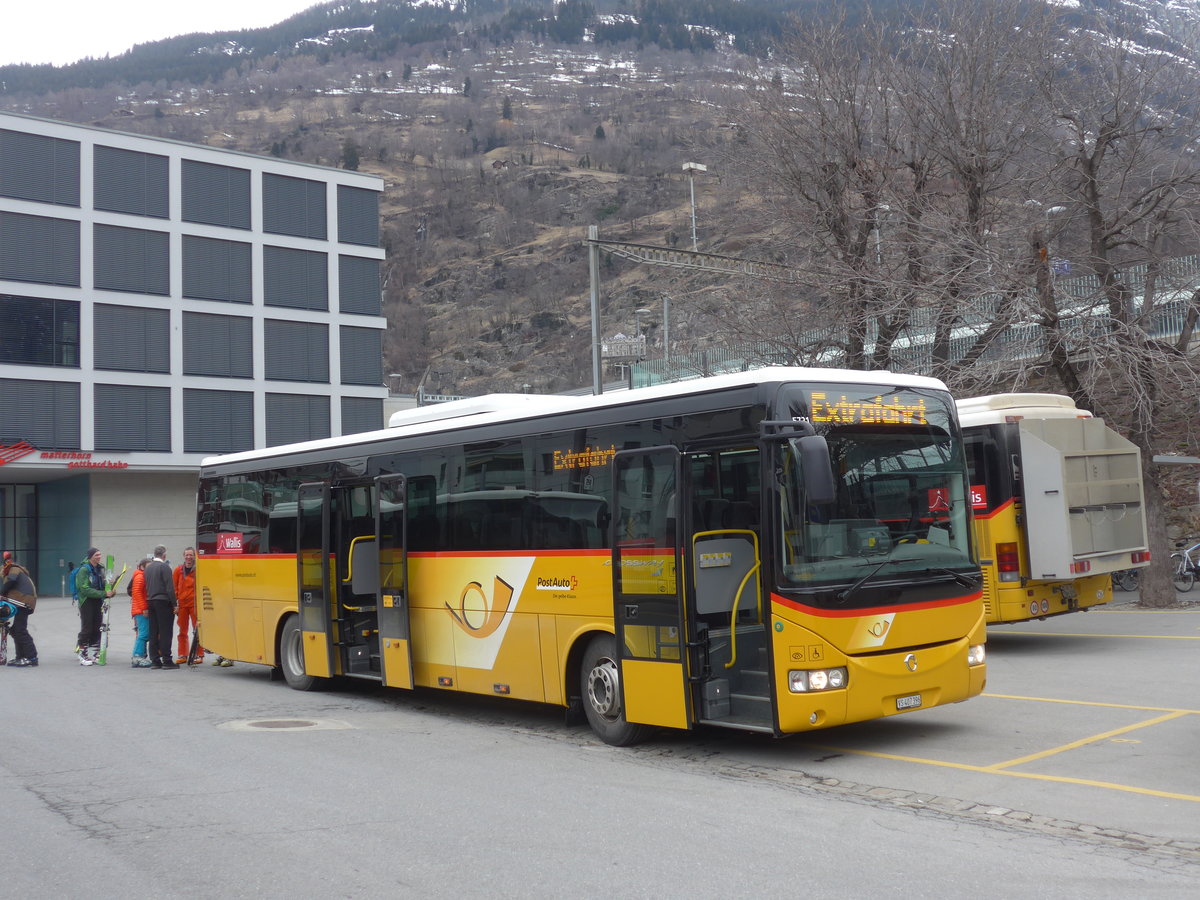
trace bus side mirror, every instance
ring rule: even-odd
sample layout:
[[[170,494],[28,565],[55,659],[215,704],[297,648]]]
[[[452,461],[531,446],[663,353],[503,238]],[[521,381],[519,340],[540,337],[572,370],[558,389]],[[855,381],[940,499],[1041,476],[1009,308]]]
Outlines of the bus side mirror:
[[[796,439],[803,475],[803,484],[807,502],[811,504],[830,504],[836,499],[836,485],[828,447],[825,437],[820,435],[808,435]]]

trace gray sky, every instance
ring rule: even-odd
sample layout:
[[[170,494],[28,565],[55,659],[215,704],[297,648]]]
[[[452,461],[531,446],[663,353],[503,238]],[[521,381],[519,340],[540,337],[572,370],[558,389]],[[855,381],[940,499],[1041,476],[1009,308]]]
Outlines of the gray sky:
[[[16,63],[50,63],[61,65],[89,56],[99,58],[118,55],[134,45],[188,33],[253,28],[274,24],[316,4],[319,0],[201,0],[191,3],[156,0],[58,0],[53,6],[54,22],[47,22],[47,9],[34,2],[27,2],[14,10],[15,4],[6,4],[0,29],[0,65]]]

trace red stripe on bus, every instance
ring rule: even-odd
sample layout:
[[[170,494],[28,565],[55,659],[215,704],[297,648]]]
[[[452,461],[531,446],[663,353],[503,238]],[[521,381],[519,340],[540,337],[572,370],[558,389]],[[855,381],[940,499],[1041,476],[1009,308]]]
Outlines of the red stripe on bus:
[[[982,591],[971,595],[910,604],[903,604],[847,610],[834,610],[812,607],[773,593],[770,595],[773,602],[806,614],[824,618],[849,618],[886,613],[943,608],[976,602],[982,597]]]
[[[407,555],[411,558],[504,558],[551,557],[602,557],[607,558],[611,556],[611,549],[527,549],[505,551],[487,550],[465,551],[409,551]]]

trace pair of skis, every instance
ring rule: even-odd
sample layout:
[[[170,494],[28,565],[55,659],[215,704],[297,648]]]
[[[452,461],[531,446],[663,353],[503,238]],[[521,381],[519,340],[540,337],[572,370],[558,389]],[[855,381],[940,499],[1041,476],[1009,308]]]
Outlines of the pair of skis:
[[[102,619],[100,629],[100,648],[95,661],[95,665],[106,665],[108,642],[110,627],[109,619],[110,609],[109,598],[107,594],[103,600],[102,611]],[[128,565],[123,565],[121,572],[114,577],[113,572],[115,565],[114,557],[110,553],[106,560],[106,585],[108,589],[114,591],[128,570]]]

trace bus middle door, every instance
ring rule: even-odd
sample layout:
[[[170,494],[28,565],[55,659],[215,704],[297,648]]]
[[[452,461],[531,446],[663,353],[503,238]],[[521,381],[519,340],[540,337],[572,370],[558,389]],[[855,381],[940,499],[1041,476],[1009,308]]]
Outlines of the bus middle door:
[[[307,675],[329,678],[333,676],[333,616],[331,608],[330,509],[330,486],[326,483],[306,483],[299,486],[297,509],[297,530],[298,601],[304,669]]]
[[[409,614],[407,558],[407,478],[402,475],[389,475],[376,478],[376,543],[378,550],[378,592],[377,601],[380,659],[384,685],[412,689],[413,683]]]
[[[687,625],[684,613],[679,517],[682,513],[679,451],[672,446],[618,452],[613,459],[614,487],[612,555],[615,635],[625,716],[629,722],[685,729],[692,725],[687,648]]]

